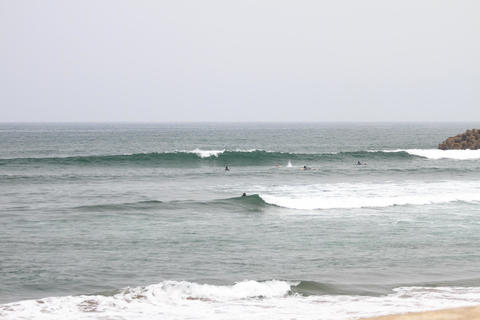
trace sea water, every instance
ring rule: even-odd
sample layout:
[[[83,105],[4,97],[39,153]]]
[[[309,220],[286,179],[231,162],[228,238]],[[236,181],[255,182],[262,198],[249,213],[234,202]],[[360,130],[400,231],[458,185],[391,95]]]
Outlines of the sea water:
[[[354,319],[367,316],[480,304],[480,150],[442,151],[435,148],[445,138],[480,125],[473,123],[392,123],[234,124],[0,124],[0,319]]]

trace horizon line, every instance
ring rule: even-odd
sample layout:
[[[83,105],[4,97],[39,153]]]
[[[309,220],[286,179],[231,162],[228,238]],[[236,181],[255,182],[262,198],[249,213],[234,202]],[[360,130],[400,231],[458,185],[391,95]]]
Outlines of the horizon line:
[[[336,120],[314,121],[201,121],[203,120],[197,121],[182,120],[174,121],[0,121],[0,124],[263,124],[283,124],[287,123],[296,124],[335,123],[480,123],[480,119],[478,120],[363,120],[359,121],[351,120]]]

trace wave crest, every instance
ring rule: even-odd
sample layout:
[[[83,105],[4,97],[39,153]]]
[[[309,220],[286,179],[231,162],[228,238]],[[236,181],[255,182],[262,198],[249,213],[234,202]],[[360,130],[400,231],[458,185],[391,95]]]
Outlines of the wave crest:
[[[307,162],[338,161],[346,160],[351,161],[359,159],[410,159],[415,157],[403,151],[395,152],[373,151],[362,151],[327,153],[301,153],[279,152],[260,150],[255,149],[230,151],[226,150],[204,150],[197,149],[190,151],[140,153],[119,155],[100,155],[57,157],[31,158],[20,158],[0,159],[0,165],[17,164],[82,165],[110,165],[169,166],[176,167],[202,165],[223,165],[227,164],[231,165],[240,166],[273,165],[277,163],[288,163],[288,161]]]
[[[474,181],[448,181],[430,182],[406,181],[396,183],[335,183],[304,185],[254,186],[253,185],[250,195],[221,199],[216,199],[207,201],[177,200],[164,202],[159,200],[141,201],[129,203],[108,203],[87,205],[73,208],[80,211],[120,212],[125,211],[146,211],[150,210],[188,208],[199,205],[221,208],[229,212],[234,212],[239,209],[258,212],[270,207],[281,207],[290,209],[309,210],[340,209],[373,208],[408,205],[425,205],[446,203],[459,201],[468,202],[480,202],[480,182]]]

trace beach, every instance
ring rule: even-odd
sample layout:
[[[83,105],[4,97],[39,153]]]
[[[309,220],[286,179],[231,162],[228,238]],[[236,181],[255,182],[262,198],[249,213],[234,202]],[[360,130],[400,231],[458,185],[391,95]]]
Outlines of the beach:
[[[369,318],[363,320],[473,320],[480,319],[480,306],[471,306],[473,307],[468,307],[451,309],[431,311],[415,313],[411,313],[398,315],[392,315]]]

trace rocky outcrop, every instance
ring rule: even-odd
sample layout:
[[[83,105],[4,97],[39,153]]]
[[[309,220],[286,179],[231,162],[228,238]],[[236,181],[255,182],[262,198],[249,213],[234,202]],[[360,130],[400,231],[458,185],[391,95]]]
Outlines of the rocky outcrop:
[[[447,138],[445,141],[439,144],[438,148],[442,150],[459,149],[471,149],[473,150],[480,149],[480,129],[473,129],[471,130],[467,130],[465,133],[456,135],[457,136]]]

